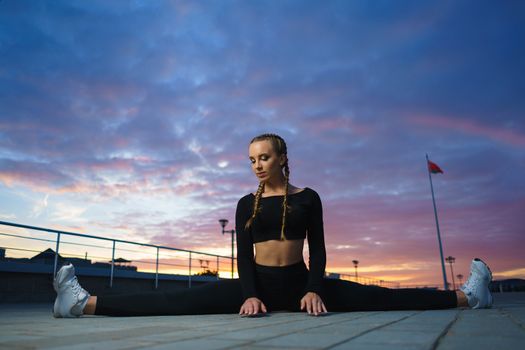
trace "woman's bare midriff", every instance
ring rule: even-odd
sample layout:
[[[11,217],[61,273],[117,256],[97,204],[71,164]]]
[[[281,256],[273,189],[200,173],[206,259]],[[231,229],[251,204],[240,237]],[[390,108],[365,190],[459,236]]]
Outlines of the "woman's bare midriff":
[[[271,240],[263,242],[255,243],[255,247],[256,253],[255,258],[255,262],[260,265],[271,266],[285,266],[297,263],[303,260],[303,251],[304,239],[298,239],[294,240],[286,240],[282,241],[278,240]]]

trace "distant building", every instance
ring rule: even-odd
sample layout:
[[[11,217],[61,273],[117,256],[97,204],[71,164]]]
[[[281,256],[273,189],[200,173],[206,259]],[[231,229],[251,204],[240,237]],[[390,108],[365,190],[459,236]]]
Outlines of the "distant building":
[[[49,248],[41,252],[30,258],[6,258],[5,256],[6,248],[0,248],[0,260],[9,262],[27,263],[49,265],[54,265],[55,261],[55,252],[53,249]],[[76,267],[85,267],[104,268],[109,269],[111,266],[111,261],[107,262],[97,262],[93,263],[90,259],[84,258],[64,257],[57,253],[57,266],[59,267],[67,263],[71,263]],[[121,258],[115,259],[114,269],[122,270],[137,271],[137,266],[130,265],[132,261]]]
[[[508,279],[504,280],[500,280],[492,281],[489,286],[489,289],[493,292],[512,292],[525,291],[525,280],[521,279]]]
[[[51,249],[49,248],[42,252],[41,252],[34,256],[29,259],[31,263],[50,264],[54,264],[55,258],[55,252]],[[64,261],[64,258],[62,258],[59,253],[58,256],[58,262],[60,266]]]
[[[55,251],[49,248],[42,252],[41,252],[29,259],[30,263],[49,264],[54,264],[55,258]],[[77,258],[70,258],[72,257],[65,258],[58,254],[57,257],[57,265],[60,266],[68,262],[69,262],[76,266],[91,266],[92,264],[91,260],[87,259]]]

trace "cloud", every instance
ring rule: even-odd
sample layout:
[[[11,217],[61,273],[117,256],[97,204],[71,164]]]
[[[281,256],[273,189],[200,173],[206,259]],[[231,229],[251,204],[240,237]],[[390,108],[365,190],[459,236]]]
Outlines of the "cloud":
[[[1,1],[0,8],[0,181],[3,187],[2,199],[17,204],[10,213],[22,221],[99,230],[104,234],[187,248],[222,251],[225,237],[217,234],[218,218],[233,218],[236,200],[258,186],[247,159],[248,141],[257,134],[275,131],[288,142],[292,184],[316,189],[323,198],[330,265],[341,266],[356,257],[372,267],[378,259],[388,264],[406,266],[411,275],[390,271],[388,276],[435,281],[435,242],[425,152],[446,171],[435,179],[437,202],[450,252],[458,257],[458,268],[466,275],[469,259],[459,257],[484,254],[493,258],[496,270],[511,271],[517,267],[525,189],[520,175],[525,171],[523,101],[524,46],[521,3],[506,3],[496,7],[477,3],[403,3],[374,5],[358,2],[305,3],[301,1],[248,3],[150,2],[29,2]],[[46,216],[41,198],[50,197]],[[52,212],[53,203],[64,203]]]
[[[53,207],[53,211],[50,216],[50,221],[61,222],[82,222],[87,220],[83,216],[87,209],[86,207],[74,206],[69,203],[68,204],[64,203],[56,203]]]
[[[441,128],[450,131],[457,131],[468,135],[484,137],[495,141],[504,143],[518,147],[525,147],[525,135],[511,128],[497,127],[492,126],[472,120],[457,118],[437,116],[412,116],[407,118],[408,121],[415,124],[422,125],[430,129]]]
[[[497,272],[497,275],[503,278],[514,278],[518,277],[521,278],[525,278],[525,268],[517,268],[519,269],[515,269],[506,271],[501,271]]]
[[[9,221],[11,220],[15,220],[16,218],[16,214],[10,213],[8,214],[0,214],[0,218],[3,218],[1,219]]]
[[[48,206],[48,200],[49,196],[47,193],[44,198],[42,200],[35,202],[31,215],[33,217],[34,217],[38,218],[43,212],[47,210]]]

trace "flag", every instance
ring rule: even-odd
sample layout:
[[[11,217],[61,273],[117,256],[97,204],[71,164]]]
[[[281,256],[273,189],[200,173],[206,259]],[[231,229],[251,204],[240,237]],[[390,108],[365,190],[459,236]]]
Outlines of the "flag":
[[[439,173],[443,173],[442,169],[436,164],[428,160],[428,169],[430,173],[434,174]]]

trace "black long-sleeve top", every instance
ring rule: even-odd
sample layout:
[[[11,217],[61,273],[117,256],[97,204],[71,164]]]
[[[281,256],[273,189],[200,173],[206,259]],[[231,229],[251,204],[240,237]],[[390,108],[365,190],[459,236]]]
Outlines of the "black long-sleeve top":
[[[259,297],[255,285],[255,266],[253,248],[254,243],[272,240],[279,240],[281,235],[281,228],[283,195],[261,197],[259,204],[261,208],[249,229],[245,231],[245,224],[252,214],[255,196],[251,193],[238,200],[236,216],[237,259],[238,271],[244,298]],[[309,254],[309,273],[308,282],[304,292],[313,292],[320,293],[326,265],[326,253],[324,239],[323,217],[321,200],[317,192],[305,186],[303,191],[288,195],[287,203],[291,208],[286,217],[285,236],[287,240],[308,238]]]

